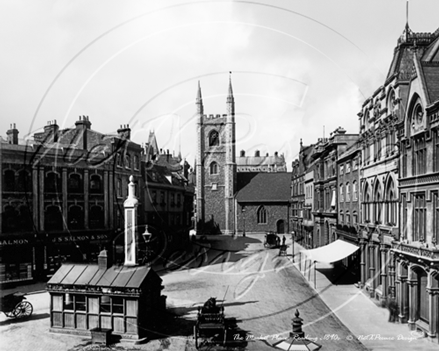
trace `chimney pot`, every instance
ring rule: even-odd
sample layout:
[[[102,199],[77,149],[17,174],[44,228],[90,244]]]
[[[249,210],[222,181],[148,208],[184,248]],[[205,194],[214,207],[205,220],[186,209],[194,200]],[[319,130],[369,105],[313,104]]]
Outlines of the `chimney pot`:
[[[102,250],[99,255],[98,258],[98,265],[99,269],[107,269],[111,267],[112,266],[110,258],[107,252],[107,250]]]

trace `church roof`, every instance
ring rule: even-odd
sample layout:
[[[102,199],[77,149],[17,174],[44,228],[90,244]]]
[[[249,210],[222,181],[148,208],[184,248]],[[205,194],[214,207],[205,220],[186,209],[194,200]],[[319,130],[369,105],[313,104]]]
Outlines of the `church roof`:
[[[291,173],[237,173],[237,186],[238,190],[236,198],[238,202],[288,202],[290,198]]]

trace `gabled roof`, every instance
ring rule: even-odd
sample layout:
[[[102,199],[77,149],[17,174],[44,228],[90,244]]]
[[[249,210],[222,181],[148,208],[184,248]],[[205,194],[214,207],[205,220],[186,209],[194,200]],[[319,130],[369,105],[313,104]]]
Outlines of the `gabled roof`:
[[[439,69],[438,62],[435,63],[421,62],[422,70],[428,94],[429,104],[439,100]]]
[[[236,198],[238,202],[288,202],[290,198],[291,173],[273,173],[237,173],[237,186],[238,190]]]
[[[121,288],[140,288],[149,275],[153,274],[157,276],[156,280],[161,279],[150,267],[144,266],[124,267],[126,266],[115,266],[105,269],[100,269],[97,264],[63,264],[52,277],[47,284],[52,285],[59,284],[63,285],[84,286],[84,285],[96,287]]]

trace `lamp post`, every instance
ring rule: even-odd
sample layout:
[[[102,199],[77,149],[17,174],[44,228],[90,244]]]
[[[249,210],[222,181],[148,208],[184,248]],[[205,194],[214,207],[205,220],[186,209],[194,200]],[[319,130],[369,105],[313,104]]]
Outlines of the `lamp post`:
[[[292,320],[292,330],[287,338],[283,340],[279,341],[272,345],[275,348],[288,351],[300,350],[309,351],[314,351],[318,350],[323,346],[305,337],[305,333],[302,329],[303,319],[299,317],[299,311],[296,309],[295,316]]]
[[[245,215],[246,211],[244,207],[241,210],[243,218],[243,237],[247,236],[246,235],[246,230],[245,225],[246,227],[246,220],[245,222],[246,218]]]
[[[291,234],[292,248],[292,263],[296,262],[295,261],[294,257],[295,253],[294,251],[295,237],[295,233],[293,230]]]
[[[146,245],[145,255],[144,259],[147,265],[151,264],[150,260],[153,254],[153,250],[151,248],[152,235],[148,230],[148,225],[146,225],[145,230],[145,231],[142,235]]]

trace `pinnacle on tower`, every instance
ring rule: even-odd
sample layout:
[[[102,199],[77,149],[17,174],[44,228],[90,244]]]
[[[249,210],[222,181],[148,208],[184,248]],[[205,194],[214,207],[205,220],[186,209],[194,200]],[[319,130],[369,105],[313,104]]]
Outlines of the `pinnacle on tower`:
[[[200,81],[198,81],[198,88],[196,100],[197,110],[197,112],[201,118],[203,115],[203,106],[201,90]]]
[[[232,97],[233,99],[232,83],[231,78],[232,72],[229,72],[229,84],[228,93],[228,97]]]
[[[198,81],[198,89],[197,96],[197,100],[200,101],[202,100],[201,90],[200,81]]]
[[[229,114],[234,115],[235,111],[234,100],[232,87],[232,83],[231,76],[232,72],[229,72],[229,83],[227,99],[227,109]]]

